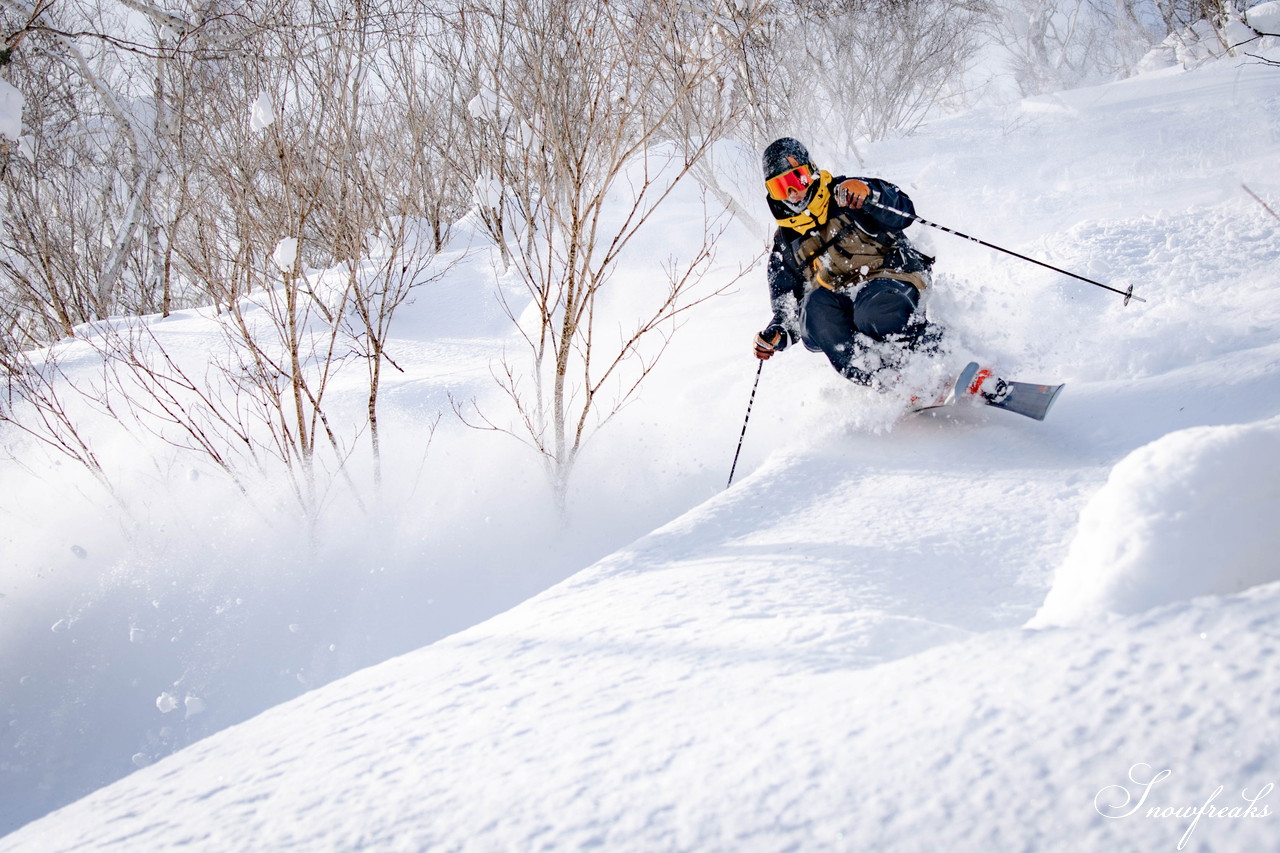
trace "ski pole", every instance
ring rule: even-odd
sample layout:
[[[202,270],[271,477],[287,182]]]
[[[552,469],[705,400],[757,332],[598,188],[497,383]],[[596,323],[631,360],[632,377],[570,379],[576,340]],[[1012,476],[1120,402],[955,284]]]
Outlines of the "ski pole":
[[[746,415],[733,461],[726,489],[732,485],[734,475],[745,436],[746,431],[763,367],[765,360],[760,360],[757,372],[747,408]]]
[[[1132,283],[1125,291],[1076,274],[1036,259],[1027,256],[919,217],[868,199],[863,203],[872,205],[884,211],[908,218],[925,225],[973,242],[988,248],[996,250],[1076,279],[1124,296],[1123,304],[1127,305],[1131,299],[1146,303],[1145,299],[1134,295]]]
[[[1246,185],[1242,184],[1242,188],[1269,213],[1278,220],[1280,220],[1280,214],[1278,214],[1264,201]]]

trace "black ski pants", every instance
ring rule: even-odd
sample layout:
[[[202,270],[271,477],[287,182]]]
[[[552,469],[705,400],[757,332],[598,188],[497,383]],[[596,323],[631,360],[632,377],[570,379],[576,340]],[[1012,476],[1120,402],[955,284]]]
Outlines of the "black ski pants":
[[[801,336],[806,347],[812,351],[823,352],[837,371],[858,384],[872,384],[872,375],[853,364],[861,349],[857,339],[859,334],[876,341],[892,339],[902,342],[904,350],[915,349],[925,334],[925,323],[913,319],[920,299],[919,291],[907,282],[883,278],[870,280],[852,296],[844,291],[815,288],[804,298],[801,308]]]

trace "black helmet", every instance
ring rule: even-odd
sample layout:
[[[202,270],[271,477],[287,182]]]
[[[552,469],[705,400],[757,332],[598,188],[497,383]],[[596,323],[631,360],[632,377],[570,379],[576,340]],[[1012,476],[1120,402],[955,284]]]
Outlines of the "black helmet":
[[[818,188],[817,169],[811,161],[807,149],[794,138],[781,138],[768,145],[763,156],[764,180],[766,191],[772,203],[777,203],[793,213],[798,213],[805,209]]]
[[[774,141],[765,149],[762,160],[765,181],[803,165],[808,165],[811,169],[816,170],[804,145],[793,138],[785,137]]]

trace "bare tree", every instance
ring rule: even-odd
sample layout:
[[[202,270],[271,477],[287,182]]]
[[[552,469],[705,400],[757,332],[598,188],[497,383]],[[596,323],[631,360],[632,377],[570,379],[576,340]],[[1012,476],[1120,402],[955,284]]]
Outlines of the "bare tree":
[[[1030,95],[1077,86],[1129,73],[1146,50],[1166,35],[1157,17],[1132,0],[1014,0],[991,22],[990,31],[1008,53],[1010,69],[1020,94]]]
[[[735,83],[735,96],[744,99],[753,128],[743,138],[757,146],[782,134],[804,135],[807,128],[820,132],[827,146],[857,155],[858,143],[912,132],[940,100],[961,96],[963,73],[978,47],[979,29],[990,10],[984,0],[764,0],[752,13],[760,23],[744,32]]]
[[[85,414],[116,420],[117,416],[108,403],[105,391],[105,376],[95,385],[72,379],[63,368],[57,350],[52,348],[34,352],[23,349],[13,338],[13,332],[18,326],[13,311],[0,308],[0,425],[16,432],[57,456],[68,459],[84,469],[122,508],[127,506],[91,441],[84,425]],[[6,450],[13,453],[13,446],[7,443]]]
[[[7,150],[3,176],[8,211],[0,256],[0,294],[10,320],[4,357],[16,363],[22,350],[76,332],[81,323],[112,313],[158,313],[211,302],[217,306],[225,345],[199,365],[177,358],[145,324],[105,323],[91,337],[105,363],[103,396],[110,391],[143,424],[175,447],[205,455],[243,487],[247,473],[278,468],[289,475],[301,507],[314,517],[334,477],[349,478],[346,462],[366,432],[379,475],[377,402],[392,317],[412,289],[439,273],[429,269],[467,192],[441,183],[426,163],[423,139],[436,137],[437,99],[419,83],[421,31],[405,3],[349,4],[312,0],[228,3],[212,0],[158,8],[142,0],[119,0],[130,19],[86,5],[0,0],[19,61],[12,69],[29,96],[31,142],[24,156]],[[367,419],[334,422],[328,401],[331,378],[355,362],[368,367]],[[67,427],[50,404],[53,421],[26,424],[57,443]],[[264,114],[250,127],[250,106],[261,99]],[[346,270],[346,274],[312,275],[312,267]],[[406,113],[405,102],[428,108]]]
[[[496,123],[478,162],[479,174],[502,175],[501,186],[514,188],[520,220],[503,229],[513,269],[524,287],[528,302],[507,307],[524,344],[523,356],[509,355],[494,369],[495,378],[513,407],[513,418],[504,421],[482,411],[473,422],[517,436],[542,455],[557,501],[563,506],[572,471],[587,438],[631,399],[660,356],[681,314],[728,285],[701,287],[719,234],[714,211],[690,225],[705,236],[693,257],[671,262],[660,285],[658,271],[646,305],[609,316],[610,285],[625,251],[716,138],[734,123],[733,105],[716,96],[718,72],[730,59],[730,49],[711,35],[707,18],[677,2],[650,0],[619,6],[572,0],[527,6],[498,2],[468,10],[467,49],[476,55],[502,55],[502,63],[491,65],[488,89],[474,93],[502,123]],[[681,120],[693,98],[710,107],[695,129]]]
[[[391,231],[384,236],[382,252],[377,252],[364,263],[347,262],[349,306],[343,328],[351,348],[367,370],[367,421],[375,489],[382,484],[381,434],[378,408],[385,364],[402,371],[392,356],[388,344],[395,314],[414,288],[439,280],[447,274],[452,265],[431,250],[425,235],[420,233],[422,222],[402,216],[391,222]],[[433,226],[429,226],[432,245],[439,240],[439,231]]]
[[[223,370],[276,459],[284,463],[302,507],[314,516],[333,476],[349,477],[345,464],[357,437],[331,421],[326,400],[331,379],[352,359],[368,364],[370,388],[367,422],[376,461],[378,453],[376,405],[390,319],[411,288],[424,282],[421,274],[430,255],[409,221],[409,203],[422,194],[384,188],[383,181],[415,175],[417,170],[395,169],[383,138],[392,106],[382,85],[370,76],[387,47],[403,34],[396,17],[313,2],[272,9],[273,27],[263,22],[255,37],[257,62],[229,86],[242,104],[258,102],[257,129],[248,128],[248,110],[242,107],[232,121],[222,120],[213,148],[202,153],[219,205],[196,205],[184,224],[205,234],[183,242],[175,254],[179,267],[205,283],[220,306],[228,344]],[[381,270],[365,270],[369,238],[378,235],[390,250]],[[310,265],[346,268],[347,276],[307,274]]]

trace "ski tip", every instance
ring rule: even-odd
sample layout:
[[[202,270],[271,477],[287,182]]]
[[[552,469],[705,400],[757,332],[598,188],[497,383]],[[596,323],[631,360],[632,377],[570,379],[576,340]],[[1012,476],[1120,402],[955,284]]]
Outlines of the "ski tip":
[[[1006,408],[1038,421],[1044,421],[1065,385],[1060,384],[1055,386],[1043,385],[1036,388],[1039,396],[1039,404],[1031,406],[1011,406]]]
[[[1038,420],[1042,421],[1046,418],[1048,413],[1060,395],[1066,384],[1060,384],[1053,388],[1047,401],[1043,412]]]
[[[1015,413],[1039,421],[1045,420],[1049,410],[1063,389],[1064,385],[1039,384],[1012,381],[1008,382],[1009,392],[1003,399],[987,401],[987,405]]]

